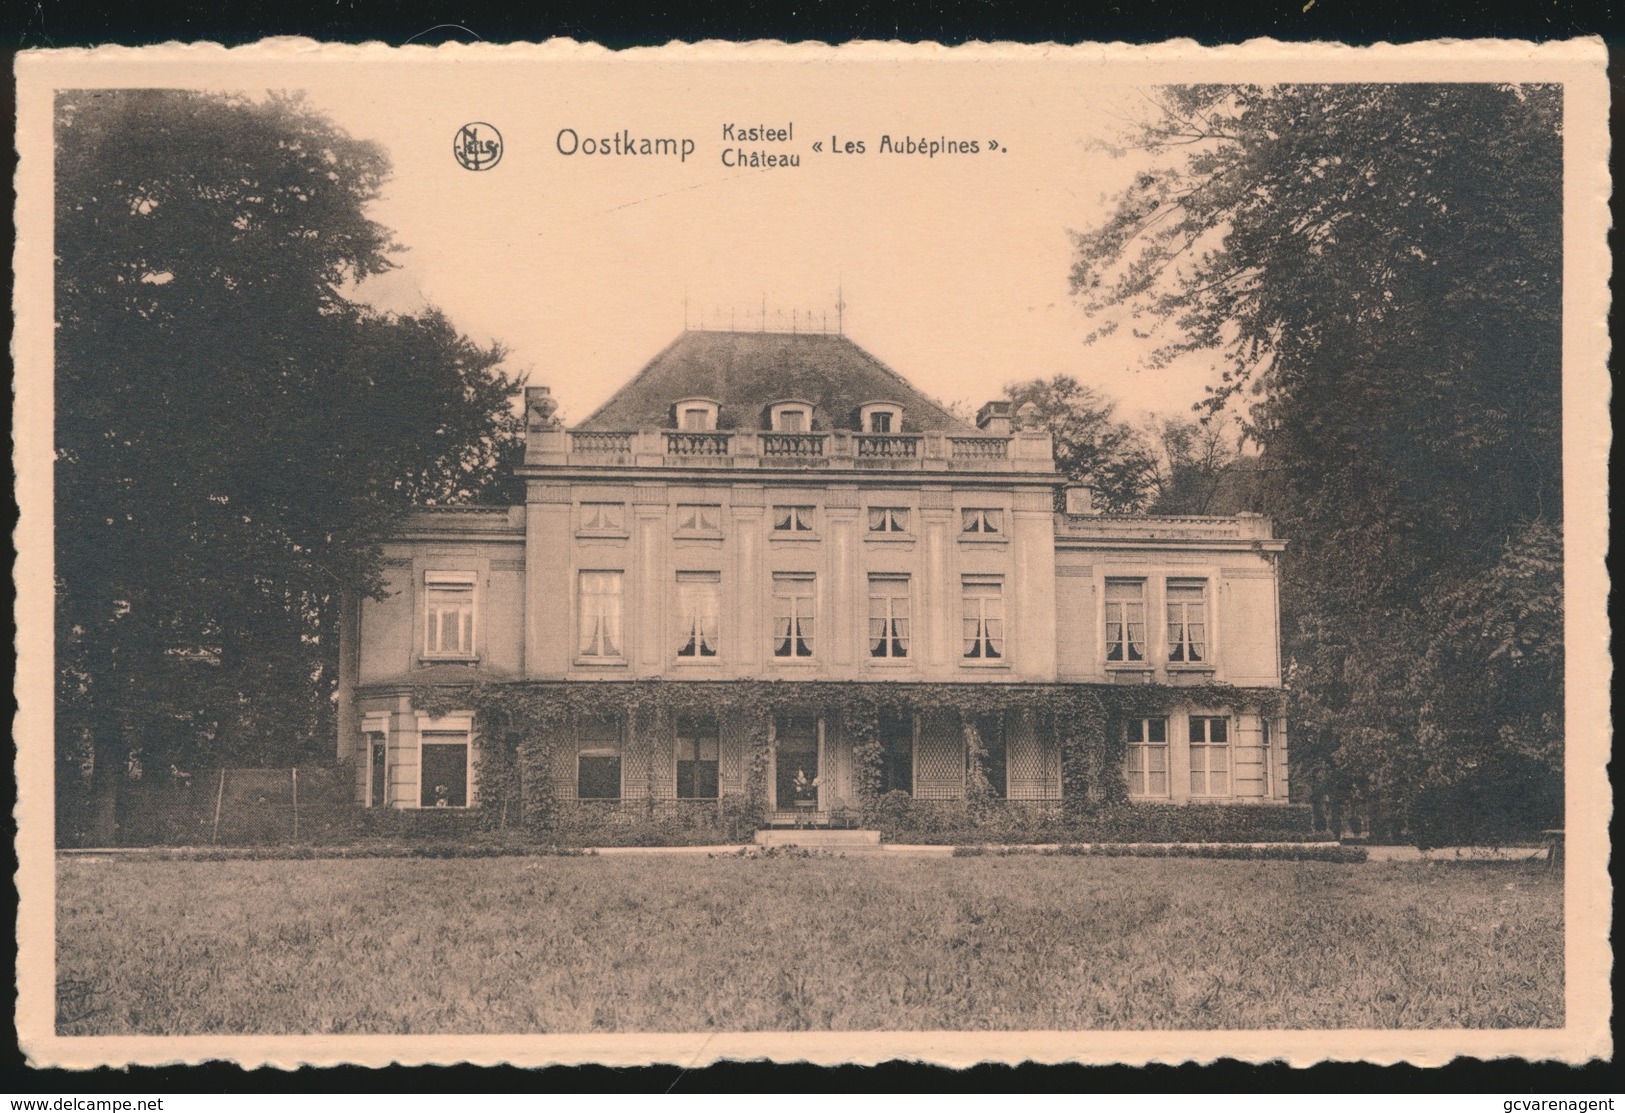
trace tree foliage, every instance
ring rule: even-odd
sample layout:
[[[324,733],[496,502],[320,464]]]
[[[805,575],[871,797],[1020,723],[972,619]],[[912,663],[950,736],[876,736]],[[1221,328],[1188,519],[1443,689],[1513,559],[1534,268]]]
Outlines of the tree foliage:
[[[1103,225],[1077,236],[1073,288],[1105,334],[1130,321],[1154,345],[1152,366],[1197,349],[1221,354],[1226,367],[1206,403],[1213,413],[1245,400],[1248,432],[1261,446],[1272,511],[1291,544],[1283,566],[1284,633],[1296,689],[1297,754],[1319,790],[1361,802],[1401,826],[1439,825],[1441,807],[1463,818],[1542,791],[1561,775],[1561,578],[1531,573],[1551,559],[1561,531],[1561,90],[1554,86],[1412,84],[1161,89],[1158,114],[1132,137],[1141,168]],[[1490,755],[1526,755],[1524,781],[1467,798],[1449,794],[1468,781],[1467,750],[1483,768]],[[1469,730],[1466,704],[1487,697]],[[1484,640],[1518,649],[1485,653]]]
[[[1259,489],[1260,472],[1257,457],[1243,454],[1237,429],[1229,414],[1222,413],[1197,420],[1169,417],[1153,417],[1146,431],[1146,440],[1152,445],[1156,464],[1151,477],[1150,513],[1162,515],[1230,515],[1244,511],[1258,512],[1264,501]]]
[[[1110,512],[1127,512],[1143,509],[1155,471],[1155,460],[1140,434],[1129,424],[1116,419],[1116,403],[1069,375],[1058,375],[1050,379],[1035,379],[1008,384],[1005,392],[1015,411],[1030,403],[1034,407],[1033,420],[1052,434],[1057,468],[1069,480],[1094,487],[1096,504]]]
[[[377,146],[351,138],[299,103],[167,90],[64,92],[56,112],[56,538],[59,681],[58,729],[65,760],[96,750],[104,774],[116,755],[140,749],[149,767],[201,760],[280,761],[326,752],[337,598],[345,590],[376,591],[381,583],[376,542],[409,505],[474,498],[490,487],[497,459],[519,432],[508,402],[518,383],[499,372],[502,350],[470,342],[433,311],[415,319],[382,316],[346,301],[345,287],[391,266],[391,234],[365,214],[389,173],[386,156]]]

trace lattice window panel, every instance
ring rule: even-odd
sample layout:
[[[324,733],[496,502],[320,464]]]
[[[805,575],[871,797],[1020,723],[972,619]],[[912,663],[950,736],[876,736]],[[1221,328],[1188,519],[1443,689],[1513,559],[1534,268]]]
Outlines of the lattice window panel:
[[[676,800],[675,737],[673,733],[674,725],[667,715],[641,721],[642,729],[655,732],[647,745],[654,767],[652,795],[658,800]]]
[[[639,723],[634,726],[633,736],[622,749],[622,799],[645,799],[648,795],[648,779],[651,750],[648,737],[638,737],[635,731],[644,724]]]
[[[744,793],[745,755],[748,751],[749,733],[749,722],[737,715],[723,715],[720,727],[721,733],[719,749],[719,788],[724,796]]]
[[[963,797],[965,765],[963,734],[957,716],[946,712],[931,712],[922,716],[916,760],[914,794],[919,799],[958,799]]]
[[[1045,729],[1031,715],[1022,715],[1016,721],[1009,735],[1008,752],[1008,798],[1012,800],[1037,801],[1058,799],[1060,794],[1058,750],[1051,732]]]
[[[560,730],[554,739],[552,762],[556,796],[563,800],[573,800],[577,795],[577,749],[573,734],[566,730]]]

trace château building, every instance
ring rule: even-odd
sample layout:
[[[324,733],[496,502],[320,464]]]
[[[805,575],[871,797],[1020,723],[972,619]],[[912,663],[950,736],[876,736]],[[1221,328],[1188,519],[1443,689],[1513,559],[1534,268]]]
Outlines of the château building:
[[[1287,747],[1281,708],[1276,559],[1284,547],[1263,517],[1120,517],[1094,512],[1088,488],[1068,487],[1056,470],[1050,434],[1004,402],[988,402],[969,425],[842,335],[688,330],[574,429],[560,427],[546,387],[527,390],[526,504],[419,511],[385,548],[388,596],[349,604],[342,633],[339,759],[355,768],[357,799],[372,808],[478,807],[483,753],[495,729],[459,694],[512,688],[555,708],[538,730],[546,734],[544,775],[557,808],[722,800],[756,792],[763,822],[828,822],[879,791],[937,801],[982,796],[1040,804],[1116,779],[1129,800],[1268,804],[1288,799]],[[1110,769],[1071,776],[1065,751],[1090,709],[1109,738]]]

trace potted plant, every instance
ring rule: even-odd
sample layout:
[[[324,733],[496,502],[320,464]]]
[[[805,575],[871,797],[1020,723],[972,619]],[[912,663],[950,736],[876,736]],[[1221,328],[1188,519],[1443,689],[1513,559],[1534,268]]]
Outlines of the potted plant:
[[[820,782],[818,777],[808,778],[803,769],[797,769],[793,783],[794,800],[797,809],[812,809],[817,807],[817,789]]]

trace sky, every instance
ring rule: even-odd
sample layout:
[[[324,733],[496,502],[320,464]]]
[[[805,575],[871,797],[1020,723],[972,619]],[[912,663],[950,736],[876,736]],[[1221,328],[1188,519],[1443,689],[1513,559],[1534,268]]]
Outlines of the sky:
[[[467,81],[446,65],[376,76],[316,68],[299,74],[308,102],[351,134],[383,144],[395,170],[372,213],[402,244],[398,270],[367,285],[362,295],[379,307],[408,313],[433,303],[472,339],[499,342],[511,353],[507,367],[553,389],[567,423],[584,418],[687,327],[757,327],[765,304],[770,328],[835,328],[942,401],[980,405],[1017,379],[1068,373],[1120,402],[1120,417],[1186,413],[1216,374],[1204,356],[1161,371],[1141,368],[1151,343],[1124,330],[1108,342],[1085,345],[1091,327],[1068,291],[1072,231],[1100,223],[1136,165],[1095,148],[1149,108],[1146,89],[1090,84],[1078,67],[944,67],[924,73],[881,64],[764,67],[761,82],[742,81],[738,68],[626,69],[585,64],[552,70],[544,83],[533,71],[489,66]],[[619,134],[695,140],[689,158],[566,155],[567,129],[581,139]],[[503,139],[503,157],[490,171],[470,172],[453,158],[453,137],[472,120],[496,127]],[[931,156],[879,150],[881,138],[976,142],[979,153]],[[740,169],[721,164],[725,147],[800,155],[796,168]],[[728,125],[794,130],[788,142],[726,142]],[[828,151],[862,141],[864,154]]]

